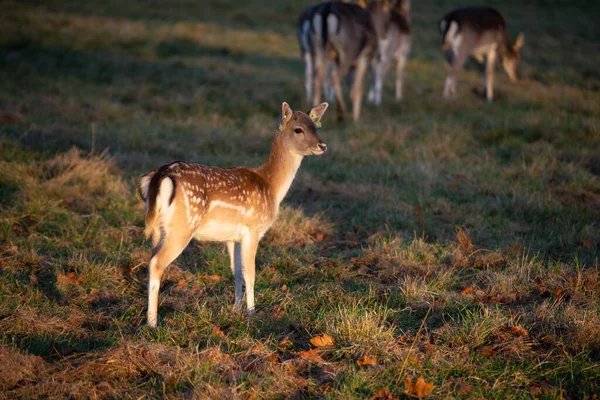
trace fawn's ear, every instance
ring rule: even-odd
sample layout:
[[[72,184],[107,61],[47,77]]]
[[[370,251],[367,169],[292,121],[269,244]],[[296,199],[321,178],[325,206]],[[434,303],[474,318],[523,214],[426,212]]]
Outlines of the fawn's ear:
[[[287,102],[283,102],[282,105],[282,109],[280,119],[280,129],[281,129],[290,121],[293,114],[292,110]]]
[[[519,33],[519,34],[516,39],[513,47],[516,51],[520,51],[524,44],[524,40],[525,38],[523,33]]]
[[[328,102],[324,102],[312,108],[308,113],[308,114],[311,119],[317,126],[318,128],[320,125],[320,121],[323,115],[328,107]]]

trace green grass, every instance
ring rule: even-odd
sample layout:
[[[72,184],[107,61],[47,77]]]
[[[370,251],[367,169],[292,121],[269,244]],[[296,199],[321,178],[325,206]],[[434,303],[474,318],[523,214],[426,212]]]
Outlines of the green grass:
[[[440,99],[445,73],[435,21],[458,3],[430,0],[413,4],[413,51],[407,68],[405,101],[394,103],[392,79],[388,77],[381,108],[365,105],[360,123],[335,122],[335,113],[326,114],[320,134],[330,149],[322,157],[305,159],[276,223],[260,244],[257,260],[257,316],[251,320],[232,310],[235,290],[224,245],[194,242],[166,271],[160,296],[158,329],[145,327],[146,287],[150,244],[143,241],[143,209],[133,187],[138,176],[166,161],[185,159],[224,166],[261,164],[267,157],[282,101],[296,108],[308,108],[303,102],[303,67],[295,37],[295,19],[310,2],[282,2],[266,7],[262,1],[164,2],[5,1],[0,7],[0,389],[7,397],[208,398],[368,398],[385,387],[396,397],[403,396],[407,376],[434,382],[433,398],[584,398],[600,392],[600,114],[599,33],[591,2],[494,2],[507,18],[510,35],[526,34],[520,84],[513,84],[498,70],[496,102],[487,105],[470,92],[482,86],[482,69],[471,63],[460,75],[456,101]],[[308,340],[324,332],[334,337],[335,346],[320,351],[325,362],[304,360],[299,353],[313,347]],[[376,358],[378,366],[363,367],[355,362],[366,354]]]

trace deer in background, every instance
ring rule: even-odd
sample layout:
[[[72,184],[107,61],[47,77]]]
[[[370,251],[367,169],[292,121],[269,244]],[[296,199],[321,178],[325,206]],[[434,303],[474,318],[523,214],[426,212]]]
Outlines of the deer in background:
[[[323,88],[327,83],[329,73],[335,96],[337,101],[338,117],[342,119],[346,111],[341,85],[341,77],[346,75],[354,68],[354,77],[350,94],[352,102],[352,113],[354,122],[359,120],[363,93],[364,79],[369,66],[377,50],[377,38],[369,13],[359,5],[341,2],[329,2],[320,4],[305,11],[301,16],[299,22],[298,36],[306,66],[305,83],[307,95],[312,97],[312,104],[319,104]]]
[[[456,76],[469,56],[473,56],[479,63],[485,63],[485,73],[484,90],[488,102],[493,101],[494,69],[498,56],[502,57],[504,68],[512,81],[518,81],[517,69],[520,59],[520,52],[524,43],[524,35],[520,32],[513,45],[506,34],[506,25],[503,17],[497,10],[487,7],[474,7],[454,10],[442,18],[439,22],[439,28],[442,38],[443,50],[447,56],[449,64],[448,73],[445,84],[443,94],[447,98],[456,95]]]
[[[381,104],[383,82],[386,74],[393,61],[397,61],[396,68],[395,97],[399,102],[403,96],[404,71],[411,47],[410,24],[410,0],[364,0],[360,2],[369,10],[377,36],[379,51],[374,63],[374,73],[375,77],[374,84],[369,92],[368,99],[376,105]]]
[[[305,63],[305,82],[306,102],[313,105],[313,94],[315,67],[312,22],[314,16],[321,4],[306,9],[300,16],[297,25],[297,35],[302,57]],[[335,95],[329,79],[329,71],[326,71],[323,80],[323,87],[326,99],[332,101]]]
[[[203,241],[226,242],[230,259],[231,269],[235,278],[235,309],[241,310],[243,293],[241,284],[245,283],[248,315],[253,315],[255,311],[254,294],[255,270],[255,258],[259,241],[274,222],[281,202],[290,187],[304,156],[323,154],[328,146],[319,138],[316,128],[329,104],[323,103],[311,109],[308,114],[298,111],[293,111],[285,101],[282,105],[281,122],[273,142],[268,162],[257,168],[238,167],[232,168],[222,168],[189,162],[178,161],[159,167],[142,176],[138,184],[138,191],[145,208],[145,235],[152,238],[153,252],[149,263],[148,304],[148,326],[157,327],[158,296],[161,277],[166,267],[180,255],[192,238]]]

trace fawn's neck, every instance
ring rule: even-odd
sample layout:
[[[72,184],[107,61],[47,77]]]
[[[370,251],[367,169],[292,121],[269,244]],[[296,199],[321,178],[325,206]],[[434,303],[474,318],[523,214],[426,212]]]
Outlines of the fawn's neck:
[[[281,132],[277,131],[271,149],[269,160],[258,169],[269,183],[271,188],[271,193],[275,196],[276,206],[278,208],[281,201],[282,201],[290,187],[300,166],[303,156],[288,151],[285,147],[281,136]]]

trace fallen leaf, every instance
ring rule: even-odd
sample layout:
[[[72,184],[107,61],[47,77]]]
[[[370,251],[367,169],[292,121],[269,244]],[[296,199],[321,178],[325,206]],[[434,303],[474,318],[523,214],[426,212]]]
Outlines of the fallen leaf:
[[[222,277],[218,275],[205,275],[200,277],[203,281],[207,281],[218,282],[222,280]]]
[[[215,325],[212,326],[213,331],[213,335],[219,337],[224,337],[225,335],[225,334],[220,328]]]
[[[366,366],[370,365],[374,366],[377,365],[377,362],[375,358],[368,355],[366,355],[362,358],[360,358],[356,360],[357,364],[360,366]]]
[[[325,362],[325,361],[318,352],[318,349],[313,349],[306,351],[302,351],[298,353],[297,353],[300,358],[310,361],[319,362]]]
[[[397,400],[389,391],[386,387],[373,394],[375,395],[373,395],[370,399],[371,400]]]
[[[420,398],[427,397],[431,394],[434,388],[433,382],[427,383],[422,376],[419,376],[414,384],[412,378],[407,376],[405,381],[406,387],[405,391],[409,394],[414,395]]]
[[[282,361],[281,360],[279,356],[275,353],[274,353],[267,357],[266,356],[266,361],[274,363],[278,363]]]
[[[427,343],[422,351],[426,353],[430,353],[435,350],[435,345],[431,343]]]
[[[328,347],[336,345],[333,339],[329,334],[323,333],[324,334],[320,335],[314,337],[310,339],[310,343],[314,345],[316,347]]]
[[[508,293],[502,293],[490,296],[486,296],[480,300],[484,303],[491,303],[508,304],[513,303],[517,301],[517,295],[513,293],[514,294]]]
[[[479,352],[488,357],[492,357],[495,353],[493,346],[485,346],[478,349]]]
[[[84,281],[85,277],[84,275],[79,275],[78,277],[75,273],[71,272],[65,275],[58,273],[57,276],[57,282],[59,283],[63,283],[76,285],[80,285]]]
[[[528,330],[524,328],[520,325],[515,326],[511,327],[511,332],[516,336],[528,336]]]
[[[36,275],[32,274],[30,274],[29,277],[30,281],[33,285],[37,285],[38,283],[38,279]]]
[[[467,287],[459,292],[460,295],[467,295],[473,292],[477,288],[473,287]]]
[[[323,241],[325,237],[324,233],[320,232],[316,233],[315,237],[316,241],[320,241],[319,242]]]
[[[276,306],[271,312],[270,314],[275,318],[279,319],[280,318],[283,316],[284,312],[283,308],[280,306]]]

